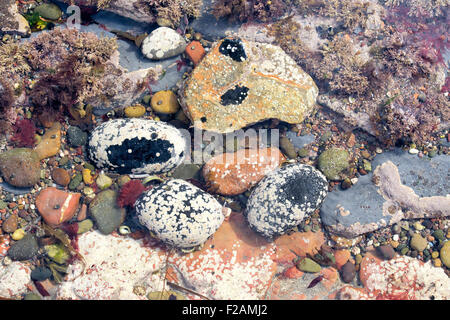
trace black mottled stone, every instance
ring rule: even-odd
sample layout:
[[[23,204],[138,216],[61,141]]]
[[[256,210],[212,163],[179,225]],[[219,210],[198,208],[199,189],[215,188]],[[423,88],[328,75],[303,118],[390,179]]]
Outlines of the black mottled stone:
[[[232,89],[230,89],[224,93],[221,97],[221,104],[225,106],[230,104],[237,105],[242,103],[246,98],[248,94],[249,88],[248,88],[244,86],[236,86]]]
[[[38,252],[39,248],[38,243],[34,235],[30,234],[26,234],[23,238],[12,245],[8,251],[8,255],[12,260],[17,261],[22,261],[32,259]]]
[[[183,161],[186,148],[186,139],[181,132],[174,127],[161,122],[150,120],[132,118],[130,119],[117,119],[108,121],[103,123],[92,131],[90,136],[88,148],[90,160],[100,169],[105,169],[112,172],[123,174],[141,174],[160,173],[167,172],[174,169]]]
[[[248,58],[247,57],[247,56],[244,49],[242,41],[239,39],[225,39],[221,44],[219,48],[219,52],[233,59],[234,61],[241,62]]]
[[[144,138],[133,138],[131,139],[125,139],[121,145],[113,145],[107,148],[108,159],[110,163],[118,167],[117,172],[120,174],[127,174],[131,173],[131,169],[140,167],[147,164],[163,163],[167,161],[172,157],[168,149],[174,146],[173,144],[166,140],[159,139],[153,140],[148,140]],[[127,151],[131,149],[131,154]]]
[[[42,281],[51,278],[52,274],[51,270],[49,268],[42,266],[37,266],[31,273],[31,279],[35,281]]]
[[[88,135],[86,132],[75,126],[70,126],[67,131],[67,135],[69,144],[73,147],[77,147],[85,145],[87,143]]]

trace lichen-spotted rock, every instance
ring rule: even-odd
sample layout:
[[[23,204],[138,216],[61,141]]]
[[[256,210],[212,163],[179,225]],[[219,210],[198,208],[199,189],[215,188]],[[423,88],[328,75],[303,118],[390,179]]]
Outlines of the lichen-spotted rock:
[[[289,230],[301,223],[305,216],[311,214],[320,207],[327,194],[328,188],[328,184],[326,178],[317,170],[311,166],[302,164],[292,164],[281,168],[268,174],[256,187],[252,192],[248,201],[245,213],[250,226],[256,231],[268,238],[274,238],[285,233]]]
[[[232,132],[246,126],[266,119],[275,118],[291,123],[301,123],[308,114],[313,110],[318,93],[318,89],[312,78],[301,69],[280,47],[268,44],[247,41],[236,38],[226,38],[217,43],[194,70],[185,83],[181,99],[182,107],[195,126],[202,129],[223,133]]]
[[[175,168],[182,163],[185,157],[186,142],[180,131],[174,127],[163,123],[150,120],[140,119],[116,119],[104,123],[95,128],[91,134],[89,142],[89,155],[98,168],[123,174],[137,174],[135,175],[167,172]]]
[[[191,248],[203,244],[220,226],[224,220],[221,204],[213,197],[202,190],[183,180],[175,179],[166,182],[152,189],[145,192],[135,203],[136,212],[139,218],[140,222],[148,228],[156,238],[169,245],[179,248]]]

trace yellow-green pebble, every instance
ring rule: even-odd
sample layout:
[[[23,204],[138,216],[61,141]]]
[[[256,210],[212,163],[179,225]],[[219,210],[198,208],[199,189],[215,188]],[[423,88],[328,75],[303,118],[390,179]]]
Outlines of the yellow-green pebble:
[[[143,105],[139,104],[135,104],[137,105],[126,107],[124,110],[125,116],[129,118],[136,118],[144,116],[146,112],[146,108]]]
[[[16,229],[12,235],[13,236],[11,236],[13,240],[17,241],[22,239],[25,235],[26,234],[24,230],[22,229]]]
[[[83,180],[85,184],[90,185],[94,182],[91,174],[91,170],[89,169],[83,169],[82,172]]]
[[[177,98],[174,92],[170,90],[166,90],[164,91],[160,91],[154,94],[151,100],[151,106],[154,111],[159,113],[166,114],[173,114],[177,112],[180,108]]]
[[[434,259],[433,258],[433,263],[435,267],[442,267],[442,263],[440,259],[438,258]]]
[[[440,259],[443,264],[448,268],[450,268],[450,241],[446,241],[440,250]]]
[[[439,257],[439,252],[437,251],[433,251],[431,255],[432,258],[435,259]]]
[[[357,254],[355,257],[355,261],[357,265],[360,264],[363,258],[361,254]]]

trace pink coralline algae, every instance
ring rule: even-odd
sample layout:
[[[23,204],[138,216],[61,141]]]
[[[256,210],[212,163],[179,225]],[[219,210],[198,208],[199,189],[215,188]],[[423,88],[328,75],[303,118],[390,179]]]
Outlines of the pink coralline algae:
[[[367,254],[361,263],[360,276],[364,289],[347,286],[338,291],[337,297],[341,299],[360,300],[446,300],[450,299],[450,280],[442,268],[437,268],[432,266],[431,262],[425,263],[413,258],[407,256],[403,256],[390,260],[384,261],[371,254]]]

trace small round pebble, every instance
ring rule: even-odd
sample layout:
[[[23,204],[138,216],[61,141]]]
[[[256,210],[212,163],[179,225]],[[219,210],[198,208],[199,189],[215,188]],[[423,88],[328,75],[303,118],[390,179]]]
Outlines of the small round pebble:
[[[46,267],[42,266],[37,266],[31,273],[31,279],[35,281],[42,281],[51,277],[52,275],[52,273],[50,269]]]
[[[450,241],[446,241],[442,247],[440,251],[440,259],[444,265],[448,268],[450,268]]]
[[[17,241],[22,239],[25,235],[26,234],[24,230],[22,229],[19,229],[15,230],[11,237],[13,240]]]
[[[411,239],[410,244],[411,248],[420,252],[421,251],[425,250],[428,244],[428,241],[419,234],[414,234]]]
[[[355,266],[352,262],[348,261],[348,262],[344,264],[340,270],[340,272],[341,278],[344,283],[349,283],[355,278],[356,274],[356,270]]]
[[[377,253],[385,260],[389,260],[395,257],[395,250],[393,249],[391,245],[381,245],[383,246],[378,246],[376,249]]]
[[[52,178],[54,181],[56,183],[62,186],[65,186],[69,185],[70,181],[70,177],[69,173],[65,170],[61,168],[56,168],[52,170]]]
[[[177,113],[180,108],[177,98],[174,92],[170,90],[163,90],[165,91],[160,91],[154,94],[151,100],[151,106],[154,111],[163,114],[172,114]]]

